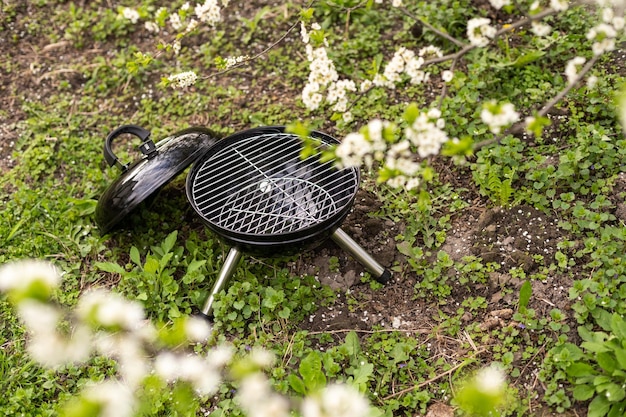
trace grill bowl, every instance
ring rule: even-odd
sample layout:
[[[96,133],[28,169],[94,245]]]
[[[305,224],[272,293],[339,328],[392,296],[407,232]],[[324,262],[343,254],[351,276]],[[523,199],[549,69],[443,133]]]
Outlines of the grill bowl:
[[[347,216],[359,186],[359,174],[356,168],[335,169],[333,161],[321,163],[318,157],[326,146],[340,143],[335,139],[320,132],[312,132],[309,137],[316,142],[318,153],[303,160],[299,157],[303,142],[297,135],[286,133],[283,125],[251,129],[237,133],[217,142],[193,165],[187,178],[186,189],[189,202],[205,224],[225,242],[246,252],[265,256],[279,254],[295,253],[314,247],[330,236]]]

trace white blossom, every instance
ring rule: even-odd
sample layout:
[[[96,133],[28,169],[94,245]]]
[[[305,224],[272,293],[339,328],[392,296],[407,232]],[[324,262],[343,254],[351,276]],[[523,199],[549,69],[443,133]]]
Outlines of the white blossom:
[[[29,331],[30,335],[26,349],[34,360],[45,367],[54,368],[70,363],[81,363],[88,359],[91,353],[91,332],[84,326],[78,326],[69,334],[62,333],[59,329],[59,325],[62,318],[61,313],[58,309],[48,304],[30,300],[26,300],[19,303],[17,309],[18,315]]]
[[[158,24],[156,22],[150,21],[146,21],[144,24],[145,29],[152,33],[158,33],[160,32],[160,28]]]
[[[209,24],[211,26],[215,26],[221,19],[220,8],[216,0],[206,0],[203,4],[196,5],[194,10],[196,15],[201,22]]]
[[[583,57],[578,56],[568,61],[566,65],[565,72],[568,82],[568,84],[573,84],[576,80],[578,73],[579,67],[581,67],[587,60]]]
[[[308,82],[305,86],[302,92],[302,99],[305,106],[307,108],[310,110],[314,110],[318,108],[323,100],[323,96],[319,93],[320,87],[319,83],[315,82]]]
[[[275,393],[271,389],[270,383],[262,373],[255,373],[245,377],[242,381],[236,397],[248,417],[286,417],[290,415],[289,408],[289,404],[286,398]]]
[[[589,76],[587,80],[587,87],[591,89],[595,87],[598,81],[598,77],[596,76]]]
[[[481,114],[481,118],[484,123],[488,125],[492,133],[499,134],[502,128],[511,124],[519,120],[519,115],[515,110],[513,104],[509,103],[498,104],[494,101],[491,101],[484,104]]]
[[[183,25],[180,17],[178,13],[171,13],[169,17],[169,22],[173,29],[177,31],[182,29]]]
[[[422,158],[438,154],[442,144],[448,140],[448,135],[442,130],[445,125],[445,121],[440,118],[440,110],[432,108],[427,113],[421,112],[412,125],[405,129],[405,136],[417,149],[418,155]],[[404,172],[408,174],[409,172]]]
[[[179,380],[189,382],[194,388],[199,395],[205,396],[214,394],[217,390],[221,381],[221,377],[219,369],[207,359],[194,354],[184,355],[166,351],[159,354],[155,360],[154,369],[157,375],[166,381],[171,383]]]
[[[550,0],[550,7],[555,10],[561,12],[567,10],[569,7],[569,1],[567,0]]]
[[[117,294],[101,289],[96,289],[90,291],[81,297],[76,310],[77,314],[84,320],[97,326],[130,331],[138,329],[146,324],[143,307],[140,303],[128,300]]]
[[[100,405],[99,417],[128,417],[133,415],[135,410],[135,402],[133,393],[128,387],[121,383],[113,380],[107,380],[96,385],[91,385],[83,391],[82,396],[91,402],[94,402]]]
[[[422,57],[426,59],[431,58],[435,58],[442,57],[443,55],[443,51],[439,48],[435,46],[431,45],[420,49],[418,52],[418,56]]]
[[[605,23],[600,23],[588,31],[587,35],[587,39],[595,41],[592,46],[593,55],[600,55],[605,52],[612,51],[615,47],[615,38],[617,34],[614,27]]]
[[[211,327],[205,319],[195,316],[190,316],[185,320],[184,327],[186,336],[190,341],[195,342],[204,342],[208,339],[211,334]]]
[[[490,39],[495,36],[496,30],[494,27],[490,26],[491,20],[487,18],[473,18],[468,21],[467,28],[467,35],[469,40],[471,44],[479,47],[483,47],[489,44]]]
[[[533,21],[531,24],[531,30],[535,35],[540,37],[544,37],[550,34],[552,27],[549,25],[542,22],[537,21]]]
[[[441,75],[442,79],[444,82],[448,82],[452,81],[454,75],[452,71],[448,70],[444,70]]]
[[[140,17],[138,11],[132,8],[126,7],[125,6],[122,10],[122,15],[125,19],[129,20],[132,24],[136,24]]]
[[[319,395],[309,396],[302,401],[301,412],[303,417],[365,417],[369,415],[370,409],[369,405],[362,395],[355,389],[345,384],[333,384],[324,388]]]
[[[341,143],[336,149],[335,153],[341,165],[345,167],[350,166],[358,167],[362,164],[364,157],[372,151],[372,144],[367,140],[363,134],[359,133],[349,133],[341,142]]]
[[[191,71],[183,72],[176,74],[170,75],[167,79],[170,81],[173,88],[185,88],[190,86],[194,84],[197,80],[197,76],[195,72]]]
[[[475,378],[476,384],[476,388],[487,394],[496,394],[501,393],[504,388],[506,380],[504,373],[500,367],[493,365],[491,366],[485,367],[478,371]]]
[[[507,6],[511,4],[511,0],[489,0],[490,4],[496,9],[500,9],[505,6]]]
[[[41,286],[49,291],[60,284],[60,275],[54,266],[49,263],[37,260],[22,260],[5,264],[0,269],[0,291],[4,292],[13,290],[24,291],[35,285]]]

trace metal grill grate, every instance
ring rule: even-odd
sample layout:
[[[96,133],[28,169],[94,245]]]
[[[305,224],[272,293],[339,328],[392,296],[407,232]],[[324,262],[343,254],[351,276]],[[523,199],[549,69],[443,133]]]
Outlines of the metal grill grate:
[[[358,176],[354,169],[336,170],[331,162],[319,163],[319,154],[326,145],[320,140],[316,154],[304,160],[299,157],[302,146],[300,138],[294,135],[282,133],[260,135],[228,143],[205,160],[199,168],[191,186],[191,192],[197,211],[209,222],[229,231],[257,235],[273,235],[294,232],[319,223],[329,218],[350,203],[353,191],[358,185]]]

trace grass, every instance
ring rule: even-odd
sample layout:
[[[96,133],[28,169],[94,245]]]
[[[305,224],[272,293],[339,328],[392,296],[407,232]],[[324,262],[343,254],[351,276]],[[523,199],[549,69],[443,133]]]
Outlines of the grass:
[[[379,298],[395,297],[365,275],[353,289],[333,291],[309,273],[292,273],[293,257],[244,261],[215,305],[218,339],[231,341],[242,353],[251,346],[269,347],[280,360],[270,374],[277,391],[292,395],[314,389],[298,382],[300,363],[315,363],[321,379],[346,381],[358,387],[386,416],[423,414],[435,402],[449,403],[457,386],[473,369],[496,360],[504,365],[510,380],[508,415],[538,415],[546,409],[567,416],[580,411],[607,391],[588,378],[601,376],[620,382],[622,376],[594,356],[604,332],[624,340],[620,322],[606,318],[624,314],[626,267],[626,227],[616,208],[625,201],[626,143],[612,107],[613,93],[622,82],[623,64],[608,57],[593,72],[600,77],[597,88],[576,87],[549,116],[552,124],[539,139],[510,135],[458,165],[444,157],[432,159],[433,177],[419,192],[409,193],[375,185],[367,172],[363,187],[381,202],[368,215],[402,226],[399,232],[388,236],[398,247],[393,270],[414,309],[422,309],[425,322],[402,330],[389,325],[399,313],[380,301],[387,324],[306,331],[311,315],[346,304],[345,311],[357,316]],[[378,116],[401,124],[406,103],[415,101],[421,108],[439,100],[450,136],[474,136],[476,143],[491,136],[480,120],[478,102],[491,98],[513,102],[527,115],[567,85],[561,71],[575,50],[588,57],[589,43],[582,34],[591,24],[591,16],[572,9],[556,20],[554,34],[538,42],[524,29],[514,32],[507,45],[473,51],[462,60],[444,98],[436,74],[445,64],[433,71],[432,83],[364,94],[352,109],[357,125],[333,120],[331,109],[307,112],[298,99],[309,72],[296,29],[264,55],[241,68],[220,75],[214,58],[256,53],[276,41],[298,19],[299,3],[275,5],[233,3],[232,9],[241,8],[241,18],[226,11],[224,25],[184,38],[180,56],[156,52],[159,38],[124,20],[106,2],[4,1],[0,15],[0,47],[5,57],[0,61],[6,92],[0,127],[11,140],[13,165],[0,177],[0,263],[27,257],[49,259],[64,270],[63,287],[55,296],[62,305],[73,306],[84,290],[101,285],[143,302],[152,320],[168,322],[201,305],[228,249],[194,218],[184,196],[184,175],[170,183],[150,205],[132,215],[133,228],[101,236],[92,220],[98,197],[119,173],[105,167],[101,152],[106,134],[121,124],[134,123],[150,129],[155,139],[197,123],[226,134],[257,125],[301,121],[340,137]],[[1,299],[0,408],[8,415],[55,415],[58,406],[88,382],[114,373],[114,363],[97,357],[86,367],[50,371],[41,368],[26,355],[27,337],[10,304]],[[314,16],[324,25],[339,72],[360,80],[392,55],[398,44],[415,50],[432,42],[450,52],[454,46],[429,31],[416,39],[409,29],[415,23],[393,9],[357,7],[349,1],[316,3]],[[482,232],[468,225],[460,231],[469,237],[459,258],[446,246],[466,220],[500,206],[511,211],[523,206],[533,207],[558,224],[559,240],[547,254],[529,249],[517,264],[487,258],[486,250],[472,252],[473,236]],[[479,10],[470,0],[411,4],[411,10],[435,26],[463,38],[464,22]],[[205,75],[193,88],[182,92],[157,86],[162,76],[189,69]],[[224,386],[216,397],[199,404],[219,416],[242,414],[232,397],[233,386]],[[144,415],[170,415],[174,400],[164,393]],[[130,72],[128,66],[139,51],[156,56],[149,66]],[[135,5],[143,14],[169,2],[144,0]],[[124,144],[117,151],[124,161],[138,158],[132,146]],[[541,51],[541,59],[523,63],[515,59],[529,51]],[[343,270],[337,253],[331,259],[331,272]],[[558,299],[542,301],[544,294],[561,294]],[[610,355],[621,355],[617,346],[609,345]],[[588,386],[584,393],[573,390],[578,383]],[[486,222],[502,234],[506,227]],[[549,291],[552,281],[563,289]]]

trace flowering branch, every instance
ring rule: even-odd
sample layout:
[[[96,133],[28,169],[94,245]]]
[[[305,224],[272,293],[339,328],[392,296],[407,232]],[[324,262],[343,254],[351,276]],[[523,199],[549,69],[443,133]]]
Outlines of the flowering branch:
[[[537,117],[545,117],[571,90],[575,86],[581,81],[592,68],[599,59],[601,55],[594,55],[584,66],[576,76],[569,82],[567,86],[542,107],[537,113]],[[476,143],[473,147],[474,151],[477,151],[484,147],[501,142],[506,136],[523,132],[526,127],[526,122],[520,122],[507,129],[504,133],[493,138]]]

